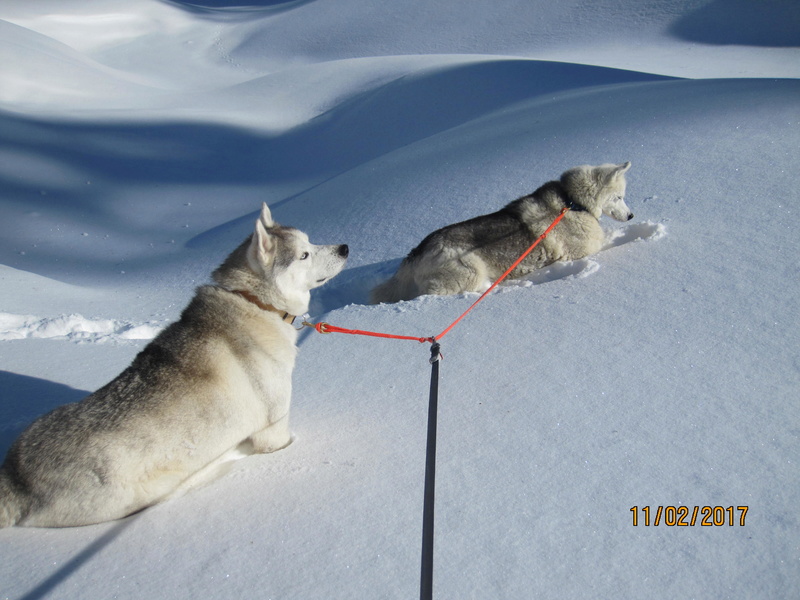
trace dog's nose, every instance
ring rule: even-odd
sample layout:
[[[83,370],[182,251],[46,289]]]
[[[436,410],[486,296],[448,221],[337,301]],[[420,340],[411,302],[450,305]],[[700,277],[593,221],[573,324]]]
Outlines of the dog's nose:
[[[348,245],[344,244],[338,247],[338,252],[341,257],[344,258],[348,257],[349,253],[349,249]]]
[[[633,213],[629,213],[627,221],[628,220],[632,220],[634,218],[634,214]]]

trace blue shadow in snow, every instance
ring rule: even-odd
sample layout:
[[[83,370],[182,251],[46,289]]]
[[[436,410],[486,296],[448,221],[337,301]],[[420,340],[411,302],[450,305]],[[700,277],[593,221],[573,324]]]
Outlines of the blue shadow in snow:
[[[312,291],[312,296],[309,311],[311,315],[320,315],[353,304],[364,305],[369,303],[369,294],[372,288],[392,276],[399,266],[401,259],[399,258],[379,263],[375,263],[347,269],[323,286]]]
[[[13,442],[26,427],[38,417],[64,404],[79,401],[90,393],[46,380],[0,370],[0,462],[4,459],[7,452]]]
[[[324,113],[285,131],[269,132],[218,123],[183,121],[83,121],[23,115],[0,110],[0,144],[89,180],[113,180],[118,187],[237,186],[273,185],[283,182],[307,181],[313,186],[398,149],[535,97],[550,100],[554,94],[580,89],[667,80],[673,78],[616,69],[545,61],[496,59],[430,68],[407,74],[378,87],[354,93]],[[116,214],[102,186],[49,186],[7,172],[0,176],[0,185],[11,199],[23,199],[30,213],[63,214],[66,230],[92,225],[106,232],[109,239],[145,238],[161,240],[166,235],[163,222],[145,224]],[[43,243],[30,253],[8,251],[3,264],[71,283],[78,273],[88,271],[113,276],[142,269],[172,253],[144,253],[126,259],[124,268],[118,253],[100,238],[96,253],[76,255],[64,251],[61,243]],[[215,246],[228,253],[240,237],[229,239],[241,224],[236,219],[188,240],[187,248]],[[0,225],[0,239],[7,230],[11,238],[17,235],[15,221]],[[295,195],[278,202],[292,204],[306,196]]]
[[[188,1],[178,0],[161,0],[165,3],[176,6],[188,12],[211,14],[236,12],[242,14],[250,12],[262,12],[267,11],[271,13],[282,12],[307,4],[316,0],[248,0],[244,3],[240,0],[192,0]]]
[[[136,515],[117,521],[113,526],[77,554],[68,560],[54,573],[18,600],[41,600],[47,597],[54,597],[50,594],[94,556],[113,541],[129,526],[134,522]]]
[[[796,0],[771,0],[767,1],[739,0],[714,0],[714,1],[679,19],[670,28],[670,32],[685,40],[718,45],[744,45],[768,47],[791,47],[800,46],[800,3]]]

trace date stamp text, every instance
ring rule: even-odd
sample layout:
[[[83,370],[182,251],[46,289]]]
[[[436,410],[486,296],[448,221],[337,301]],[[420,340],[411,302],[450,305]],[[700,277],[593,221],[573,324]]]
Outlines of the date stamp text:
[[[632,514],[632,523],[634,527],[641,526],[655,526],[664,525],[669,527],[676,526],[698,526],[715,527],[727,526],[731,527],[738,526],[744,527],[749,506],[696,506],[692,507],[686,506],[634,506],[629,509]]]

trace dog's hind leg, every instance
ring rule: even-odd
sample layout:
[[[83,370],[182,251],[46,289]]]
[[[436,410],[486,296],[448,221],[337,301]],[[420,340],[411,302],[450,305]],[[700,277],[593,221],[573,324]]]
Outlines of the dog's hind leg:
[[[414,282],[410,269],[407,265],[402,264],[395,275],[390,279],[375,287],[370,294],[370,302],[373,304],[398,302],[404,300],[409,300],[415,298],[419,293]]]
[[[424,281],[417,281],[424,294],[451,295],[467,292],[482,292],[489,288],[490,283],[485,263],[482,259],[473,253],[469,253],[449,262],[437,270],[428,273],[428,278]]]
[[[19,493],[11,478],[4,471],[0,470],[0,528],[13,526],[20,521],[27,511],[30,502],[28,498]]]

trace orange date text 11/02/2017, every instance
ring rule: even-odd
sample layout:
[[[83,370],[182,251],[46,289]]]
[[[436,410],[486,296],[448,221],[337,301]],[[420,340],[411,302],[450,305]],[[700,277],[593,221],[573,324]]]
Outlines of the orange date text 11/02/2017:
[[[647,506],[635,506],[630,508],[633,526],[657,526],[661,525],[672,526],[745,526],[745,520],[749,506],[696,506],[692,507],[684,506],[659,506],[655,507]]]

